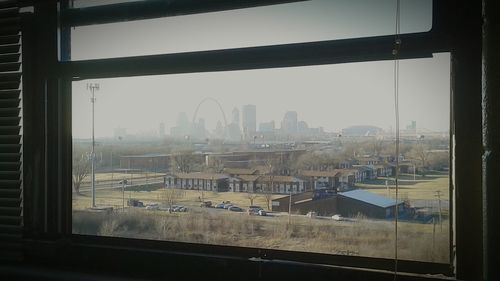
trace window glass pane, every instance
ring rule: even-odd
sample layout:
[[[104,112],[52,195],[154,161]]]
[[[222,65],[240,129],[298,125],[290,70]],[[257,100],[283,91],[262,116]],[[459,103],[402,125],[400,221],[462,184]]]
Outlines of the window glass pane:
[[[282,44],[375,36],[393,34],[395,29],[395,0],[360,0],[356,1],[338,0],[312,0],[309,1],[226,11],[126,22],[76,27],[71,30],[72,59],[74,60],[185,52]],[[432,0],[401,0],[401,33],[428,32],[432,26]]]
[[[144,2],[144,0],[72,0],[71,2],[73,7],[76,8],[80,8],[93,7],[106,5],[130,2]]]
[[[117,78],[74,82],[72,91],[74,192],[73,197],[73,233],[113,236],[337,254],[393,258],[395,205],[399,211],[399,257],[403,259],[436,262],[449,262],[449,175],[450,55],[446,53],[424,59],[405,60],[400,62],[401,172],[399,203],[395,201],[394,177],[395,173],[394,130],[393,62],[389,61],[237,71]],[[94,105],[95,155],[92,159],[92,104],[89,83],[99,84]],[[91,159],[95,162],[95,209],[91,209]]]

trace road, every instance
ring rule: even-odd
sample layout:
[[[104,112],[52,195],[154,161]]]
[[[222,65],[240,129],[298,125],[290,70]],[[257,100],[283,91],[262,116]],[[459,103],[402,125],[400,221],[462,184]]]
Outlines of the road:
[[[156,179],[135,179],[132,184],[126,184],[125,186],[126,188],[143,186],[147,184],[163,184],[163,179],[160,180]],[[96,190],[101,190],[117,188],[115,189],[121,189],[123,185],[123,184],[119,182],[122,180],[111,181],[107,181],[103,183],[99,183],[99,181],[96,185]],[[89,191],[91,190],[91,186],[89,184],[85,185],[80,186],[80,192],[84,192]]]

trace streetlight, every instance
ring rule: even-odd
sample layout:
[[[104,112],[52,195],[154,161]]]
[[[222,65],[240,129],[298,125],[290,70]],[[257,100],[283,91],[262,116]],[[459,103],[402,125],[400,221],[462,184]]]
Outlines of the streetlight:
[[[127,184],[127,180],[124,178],[122,181],[122,208],[124,212],[125,209],[125,185]]]
[[[95,91],[100,89],[99,88],[99,84],[97,83],[87,83],[87,90],[91,91],[92,96],[91,96],[90,100],[92,107],[92,140],[91,161],[91,170],[92,184],[91,182],[92,190],[92,208],[96,208],[95,199],[95,148],[94,117],[94,108],[96,99],[95,96]]]

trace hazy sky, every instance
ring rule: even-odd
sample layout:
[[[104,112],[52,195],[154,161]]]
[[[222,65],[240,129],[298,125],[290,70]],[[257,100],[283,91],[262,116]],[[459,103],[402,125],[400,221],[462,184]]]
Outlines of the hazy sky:
[[[278,128],[286,110],[297,110],[299,120],[304,120],[312,127],[322,126],[328,131],[333,131],[352,125],[375,125],[386,129],[394,124],[393,77],[393,62],[386,61],[273,69],[118,78],[73,82],[73,137],[84,138],[90,136],[91,122],[89,94],[84,85],[88,82],[99,82],[102,89],[97,93],[96,114],[96,136],[112,136],[114,127],[125,127],[129,133],[157,132],[160,123],[164,123],[168,131],[176,122],[179,111],[185,111],[191,120],[199,102],[208,96],[220,101],[229,122],[234,106],[241,110],[243,104],[255,104],[257,108],[257,123],[274,120]],[[322,40],[373,35],[390,34],[394,28],[394,1],[341,1],[323,0],[301,3],[197,15],[77,28],[72,33],[72,59],[84,59],[211,49]],[[402,127],[415,119],[418,127],[434,130],[447,130],[449,125],[450,67],[448,54],[436,54],[434,58],[402,61],[400,67],[400,109]],[[430,28],[431,1],[410,0],[402,2],[402,31],[424,31]],[[206,101],[200,108],[197,117],[206,119],[207,129],[212,130],[222,115],[215,104]]]

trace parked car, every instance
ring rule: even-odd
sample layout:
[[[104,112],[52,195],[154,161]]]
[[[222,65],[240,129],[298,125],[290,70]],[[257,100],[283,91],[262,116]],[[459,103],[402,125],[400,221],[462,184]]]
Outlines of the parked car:
[[[215,204],[215,208],[222,209],[224,209],[224,205],[226,204],[220,203],[216,205]]]
[[[173,205],[172,207],[172,211],[175,212],[186,212],[187,210],[188,209],[184,206],[180,205]]]
[[[129,199],[127,202],[127,206],[136,207],[144,207],[144,206],[143,202],[140,201],[136,199]]]
[[[267,212],[265,210],[261,209],[258,211],[258,215],[261,216],[267,216]]]
[[[223,206],[224,209],[228,209],[233,206],[235,205],[231,204],[224,204],[224,208]]]
[[[210,201],[205,201],[201,203],[200,206],[200,207],[204,208],[202,207],[212,207],[212,202]]]
[[[231,206],[227,209],[230,211],[237,212],[243,212],[243,209],[237,206]]]
[[[332,219],[337,221],[341,221],[345,219],[341,216],[342,215],[336,214],[332,216]]]
[[[157,203],[150,203],[152,204],[147,204],[146,206],[146,210],[158,210],[159,208],[159,204]]]
[[[316,212],[312,211],[309,212],[305,215],[310,218],[316,218],[317,214]]]

